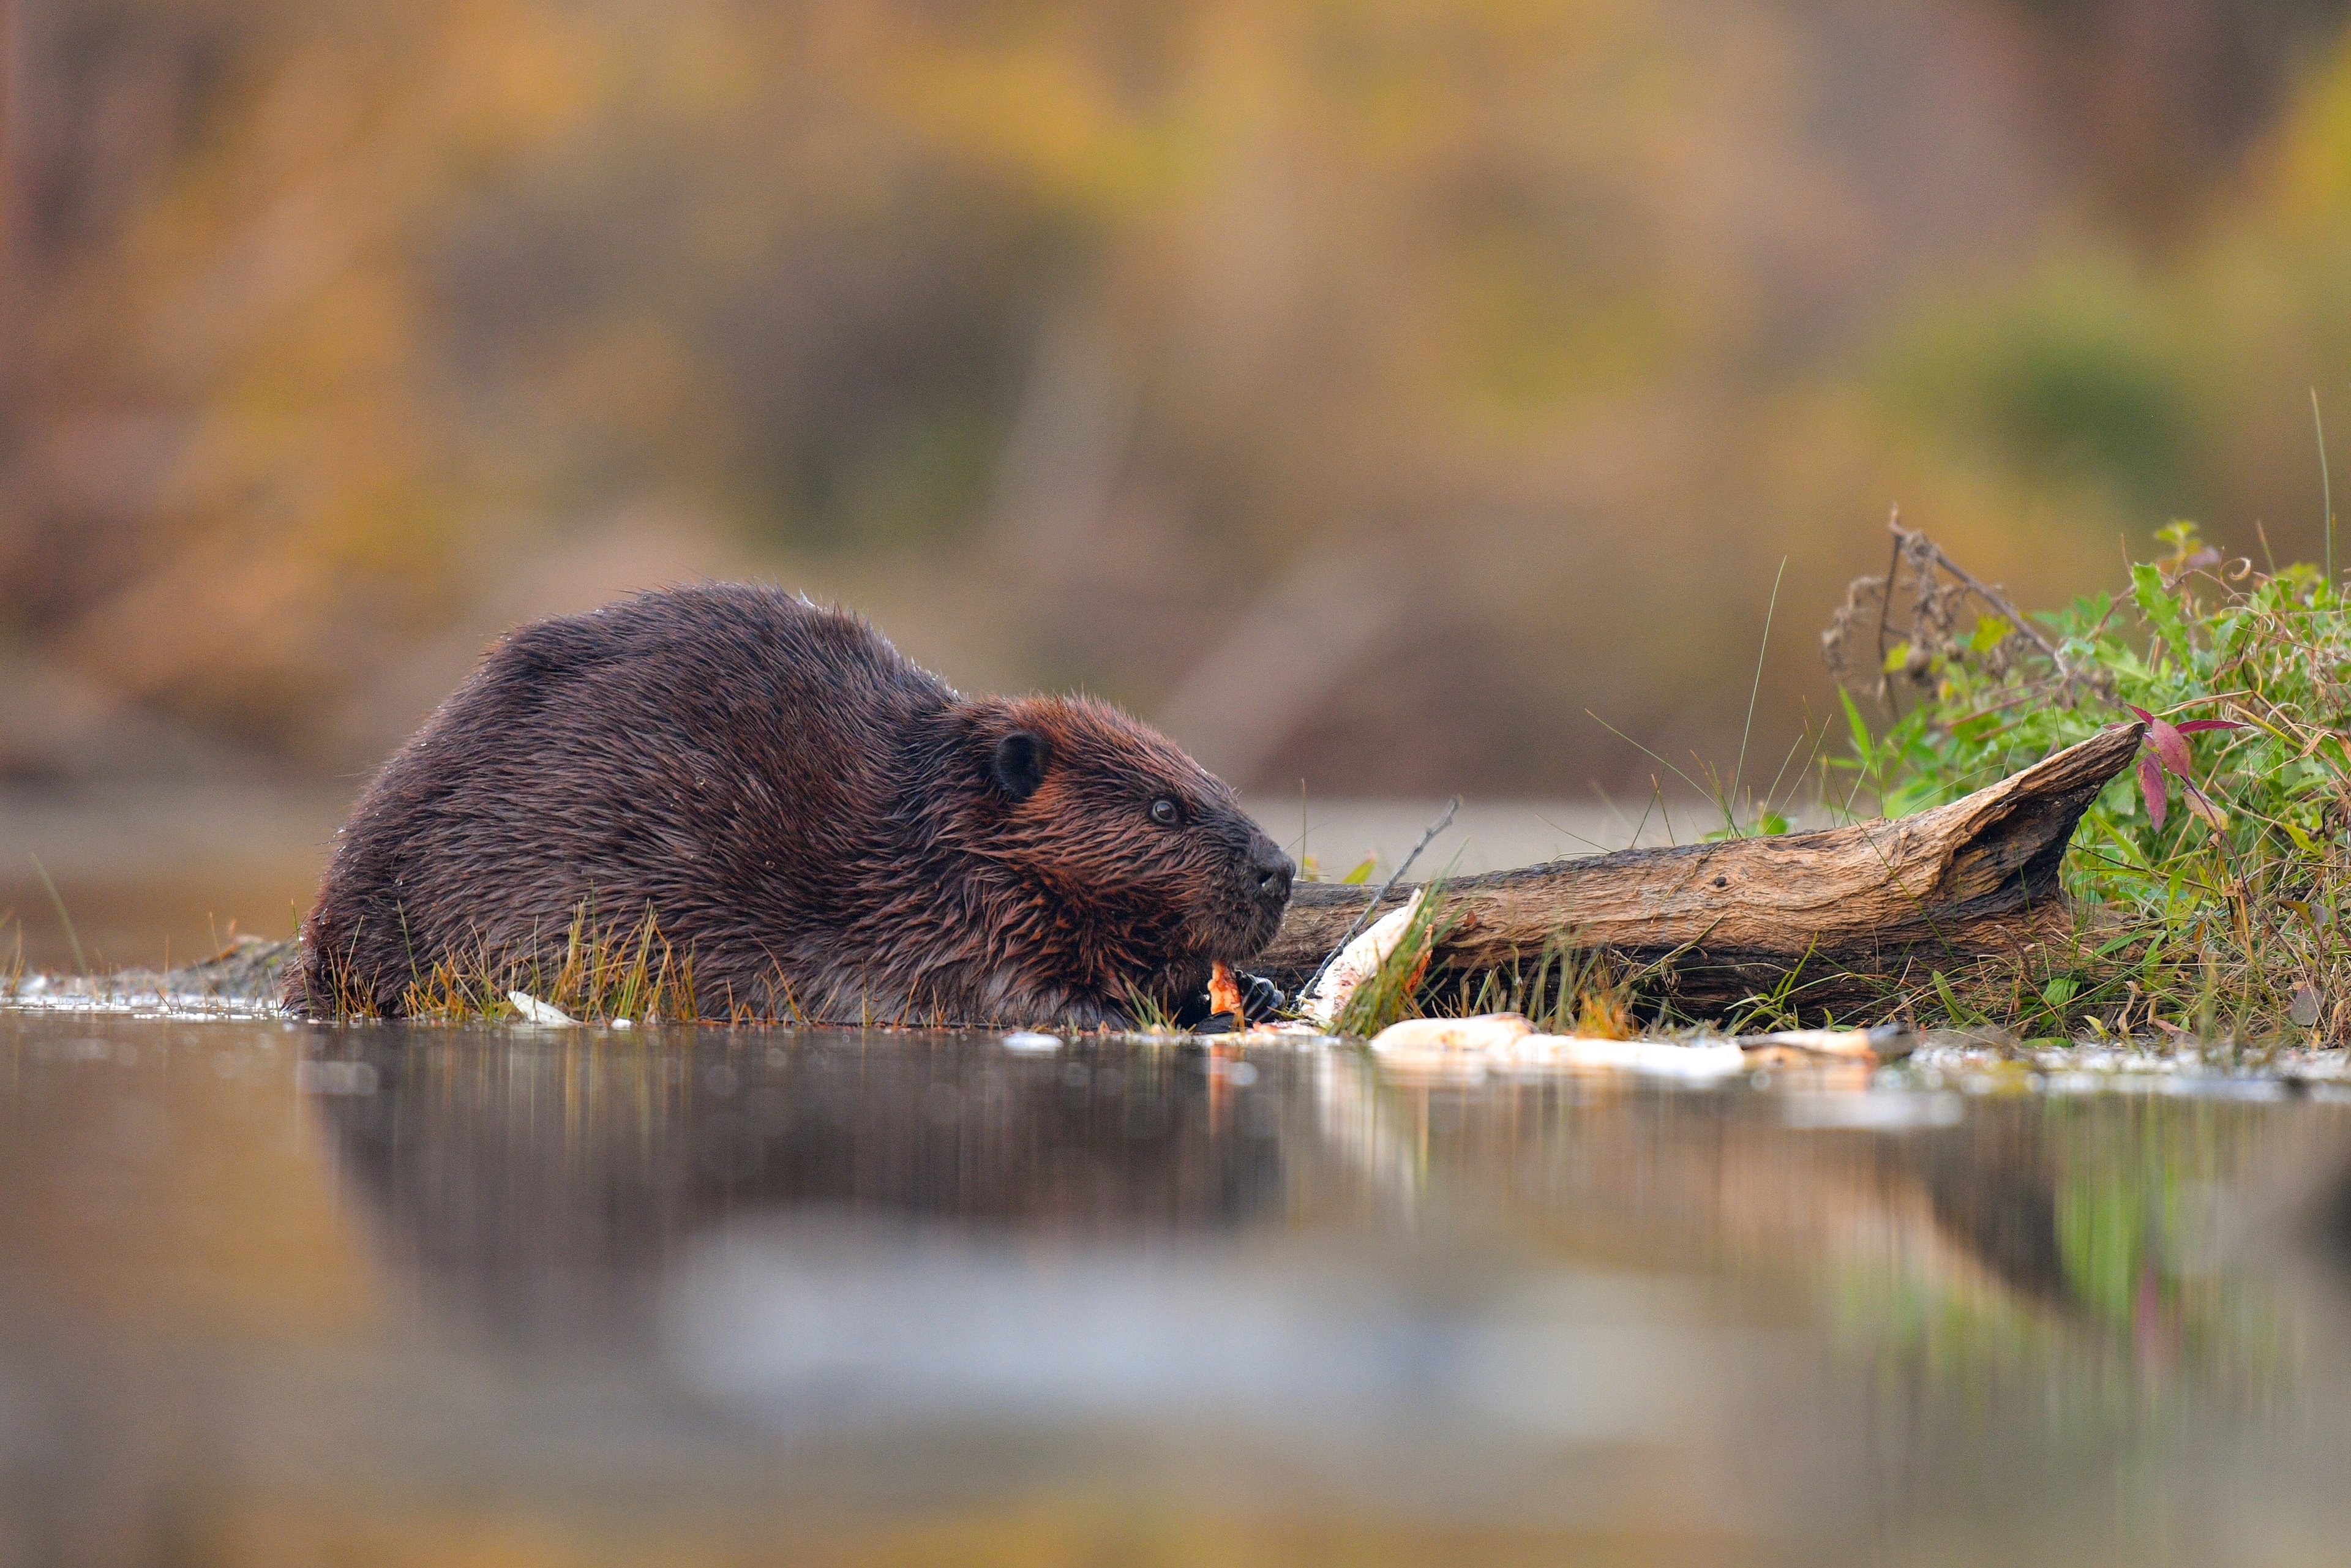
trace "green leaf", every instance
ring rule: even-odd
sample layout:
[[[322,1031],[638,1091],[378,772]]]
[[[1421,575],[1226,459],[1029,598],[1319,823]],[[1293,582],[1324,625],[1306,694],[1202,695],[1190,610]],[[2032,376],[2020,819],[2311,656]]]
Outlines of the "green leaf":
[[[1955,1023],[1965,1021],[1964,1015],[1951,987],[1943,973],[1938,970],[1931,974],[1932,983],[1949,1016]]]
[[[1890,649],[1882,664],[1882,672],[1888,674],[1898,673],[1905,668],[1912,652],[1912,644],[1906,641]]]
[[[1362,885],[1366,883],[1376,868],[1376,857],[1367,857],[1340,879],[1343,885]]]
[[[1979,653],[1989,652],[2011,636],[2015,629],[2003,618],[1994,615],[1980,617],[1969,644],[1970,650]]]
[[[1977,715],[1953,725],[1949,731],[1955,739],[1970,744],[1976,743],[1999,727],[2003,716],[1996,712]]]
[[[1868,727],[1850,694],[1840,686],[1838,695],[1847,720],[1855,751],[1856,757],[1865,760],[1873,756],[1874,747]]]
[[[2186,644],[2177,603],[2163,585],[2160,570],[2150,563],[2135,563],[2131,570],[2136,601],[2151,624],[2179,649]]]

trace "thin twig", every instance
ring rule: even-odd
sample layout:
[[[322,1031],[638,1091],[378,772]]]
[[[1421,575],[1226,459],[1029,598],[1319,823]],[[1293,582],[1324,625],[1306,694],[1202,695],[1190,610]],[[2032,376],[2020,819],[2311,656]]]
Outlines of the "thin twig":
[[[2317,396],[2314,386],[2309,389],[2318,452],[2321,464],[2323,505],[2325,512],[2325,559],[2326,579],[2331,587],[2334,582],[2334,515],[2331,500],[2331,482]]]
[[[1929,556],[1932,559],[1999,612],[2016,631],[2029,639],[2054,664],[2061,676],[2070,681],[2077,677],[2056,646],[2001,594],[1958,565],[1941,548],[1921,531],[1904,529],[1896,520],[1888,526],[1906,549]]]
[[[1876,638],[1876,665],[1879,700],[1892,706],[1899,718],[1898,705],[1885,672],[1888,622],[1902,559],[1902,540],[1899,524],[1899,509],[1897,505],[1890,509],[1889,525],[1895,535],[1891,547],[1888,571],[1884,581]]]

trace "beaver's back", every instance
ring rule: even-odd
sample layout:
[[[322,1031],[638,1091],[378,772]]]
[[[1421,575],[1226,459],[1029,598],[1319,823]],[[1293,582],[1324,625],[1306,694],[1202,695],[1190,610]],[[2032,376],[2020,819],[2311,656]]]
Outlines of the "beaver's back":
[[[509,636],[383,768],[342,832],[309,923],[296,1005],[326,1011],[355,983],[376,1011],[393,1012],[412,979],[444,958],[500,957],[559,941],[584,903],[601,925],[628,927],[655,906],[664,924],[695,930],[705,968],[793,971],[810,943],[821,947],[843,878],[886,854],[897,786],[930,718],[950,708],[955,696],[860,620],[767,587],[716,585],[643,595],[586,615],[538,622]]]

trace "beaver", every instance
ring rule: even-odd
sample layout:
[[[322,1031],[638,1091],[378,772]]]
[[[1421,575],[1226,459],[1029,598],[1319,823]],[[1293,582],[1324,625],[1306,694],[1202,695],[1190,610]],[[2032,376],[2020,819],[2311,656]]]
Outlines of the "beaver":
[[[768,586],[712,584],[646,592],[584,615],[540,621],[508,634],[374,778],[339,835],[284,996],[297,1014],[401,1013],[413,983],[439,966],[517,977],[560,952],[580,912],[609,939],[647,918],[690,962],[695,1006],[705,1016],[1090,1027],[1131,1021],[1140,998],[1173,1010],[1203,987],[1213,962],[1244,960],[1271,940],[1287,903],[1295,869],[1221,782],[1162,736],[1101,701],[1062,696],[967,698],[906,659],[864,619]]]

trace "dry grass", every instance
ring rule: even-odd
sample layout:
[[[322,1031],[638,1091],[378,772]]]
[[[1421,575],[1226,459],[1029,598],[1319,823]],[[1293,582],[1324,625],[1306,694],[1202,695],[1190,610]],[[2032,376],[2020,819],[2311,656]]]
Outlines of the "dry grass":
[[[446,956],[415,971],[397,1009],[402,1017],[415,1021],[465,1023],[509,1020],[517,1015],[507,993],[519,990],[582,1021],[695,1020],[698,1017],[691,953],[680,950],[664,936],[651,909],[632,927],[599,922],[590,902],[580,904],[560,946],[517,956],[493,952],[485,946],[464,956]],[[346,965],[329,964],[332,1016],[340,1019],[375,1018],[379,1010]]]

